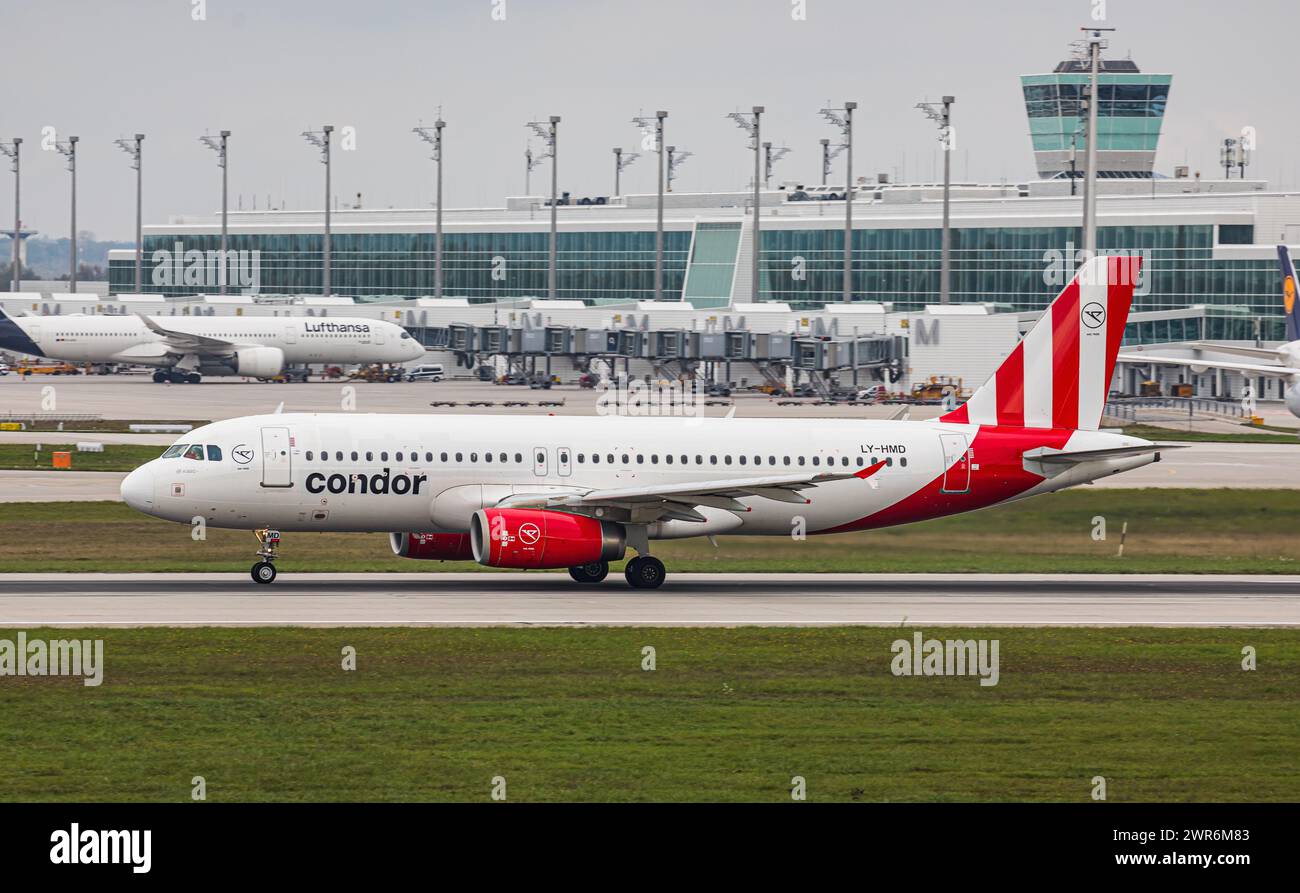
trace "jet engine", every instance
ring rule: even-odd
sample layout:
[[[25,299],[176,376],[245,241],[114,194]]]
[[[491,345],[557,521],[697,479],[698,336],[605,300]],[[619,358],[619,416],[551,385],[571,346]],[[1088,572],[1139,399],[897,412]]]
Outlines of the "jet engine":
[[[252,347],[235,351],[232,364],[236,374],[256,378],[269,378],[280,374],[284,367],[284,353],[280,348],[270,347]]]
[[[1300,417],[1300,382],[1293,378],[1286,387],[1285,394],[1285,403],[1289,411],[1294,415]]]
[[[395,555],[411,559],[468,561],[474,558],[470,544],[469,534],[459,533],[390,533],[390,545]]]
[[[556,511],[525,509],[482,509],[472,515],[469,535],[474,559],[485,566],[512,568],[568,568],[598,561],[614,561],[622,558],[626,549],[626,530],[619,524]]]

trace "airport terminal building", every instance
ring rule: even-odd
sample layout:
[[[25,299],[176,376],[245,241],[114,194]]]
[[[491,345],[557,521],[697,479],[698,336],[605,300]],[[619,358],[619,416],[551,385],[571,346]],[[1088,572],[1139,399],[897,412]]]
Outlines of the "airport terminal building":
[[[435,210],[342,208],[331,212],[331,296],[323,297],[324,212],[317,210],[230,211],[228,248],[240,255],[228,296],[217,297],[214,261],[221,244],[219,217],[180,218],[143,227],[142,288],[135,287],[135,251],[113,251],[109,262],[109,298],[29,294],[0,300],[11,311],[38,313],[103,312],[372,315],[400,322],[432,349],[466,366],[510,341],[499,329],[569,327],[564,350],[542,351],[548,357],[584,353],[569,342],[610,340],[612,355],[638,358],[637,372],[682,372],[675,344],[711,330],[733,332],[737,347],[710,359],[764,364],[763,347],[740,346],[741,334],[785,333],[798,354],[798,339],[901,339],[903,347],[857,344],[849,352],[858,372],[862,355],[883,357],[909,381],[945,374],[975,385],[994,368],[990,350],[1005,353],[1071,276],[1081,241],[1084,71],[1068,60],[1051,71],[1020,78],[1037,177],[1018,183],[954,183],[951,188],[951,304],[940,304],[943,184],[894,182],[884,174],[859,178],[853,188],[851,297],[843,300],[844,187],[787,182],[759,193],[757,209],[752,191],[665,194],[662,299],[655,301],[656,195],[564,196],[557,205],[556,300],[547,300],[550,200],[542,196],[510,196],[497,208],[443,209],[443,300],[434,300]],[[1099,77],[1097,206],[1099,250],[1144,255],[1144,273],[1125,338],[1128,345],[1214,340],[1262,343],[1284,338],[1276,244],[1300,242],[1300,193],[1271,190],[1262,179],[1205,177],[1180,165],[1167,177],[1155,170],[1155,157],[1173,77],[1142,72],[1132,60],[1106,60]],[[807,371],[843,378],[846,366],[809,342]],[[1225,394],[1242,385],[1237,376],[1193,376],[1198,392]],[[607,333],[633,329],[648,334],[634,350]],[[753,274],[753,229],[761,227],[757,283]]]

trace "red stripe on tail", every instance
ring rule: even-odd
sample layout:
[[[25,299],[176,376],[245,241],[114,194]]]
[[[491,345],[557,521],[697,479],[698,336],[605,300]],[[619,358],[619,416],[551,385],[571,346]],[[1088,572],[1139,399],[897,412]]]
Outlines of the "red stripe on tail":
[[[1024,423],[1024,344],[1023,339],[996,371],[997,425],[1021,427]]]
[[[1053,358],[1053,427],[1073,429],[1078,427],[1079,338],[1079,285],[1076,277],[1062,293],[1050,308],[1052,328]]]

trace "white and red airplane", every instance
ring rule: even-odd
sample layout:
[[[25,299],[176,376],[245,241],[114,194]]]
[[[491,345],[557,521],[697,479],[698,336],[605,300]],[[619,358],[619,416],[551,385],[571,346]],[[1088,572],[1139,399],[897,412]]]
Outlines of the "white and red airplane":
[[[654,540],[725,534],[788,536],[798,527],[815,535],[878,528],[955,514],[1072,486],[1159,461],[1159,444],[1097,430],[1130,305],[1139,258],[1101,257],[1089,261],[969,402],[933,421],[739,419],[316,414],[278,414],[231,419],[198,428],[126,478],[120,490],[128,506],[176,522],[256,530],[261,544],[251,577],[260,584],[274,581],[281,531],[389,531],[394,553],[413,559],[468,560],[499,568],[566,568],[578,583],[599,583],[630,546],[636,553],[624,571],[632,587],[656,588],[665,580],[665,565],[648,553]]]

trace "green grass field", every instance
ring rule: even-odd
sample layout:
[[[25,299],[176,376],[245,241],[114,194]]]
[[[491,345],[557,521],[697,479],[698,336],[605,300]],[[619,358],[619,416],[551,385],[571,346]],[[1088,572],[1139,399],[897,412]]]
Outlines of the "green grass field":
[[[1295,432],[1287,433],[1270,433],[1251,426],[1242,426],[1245,430],[1241,433],[1231,433],[1191,431],[1148,425],[1130,425],[1122,429],[1124,434],[1159,442],[1211,442],[1234,443],[1267,443],[1300,445],[1300,440]],[[1288,429],[1270,428],[1271,432],[1281,432]]]
[[[194,776],[204,776],[210,801],[487,801],[491,778],[504,775],[511,801],[789,801],[792,776],[804,776],[810,801],[1088,801],[1094,775],[1106,777],[1109,801],[1293,801],[1300,797],[1295,745],[1300,732],[1300,632],[1281,630],[925,630],[936,637],[999,639],[1000,682],[983,688],[974,677],[894,677],[890,644],[912,630],[856,628],[807,630],[747,629],[244,629],[28,630],[29,638],[104,638],[104,684],[92,689],[69,677],[0,677],[0,800],[188,801]],[[1258,670],[1242,671],[1241,648],[1257,648]],[[356,671],[340,669],[344,646],[356,648]],[[641,669],[646,645],[656,649],[654,671]]]
[[[39,443],[40,451],[36,450],[37,444],[23,443],[0,443],[0,469],[11,470],[49,470],[57,473],[68,469],[52,468],[52,452],[65,451],[71,452],[72,470],[91,471],[129,471],[144,463],[159,457],[166,447],[151,445],[119,444],[105,444],[103,452],[77,452],[75,439],[71,442],[61,442],[67,438],[68,432],[54,432],[50,443]],[[94,440],[91,436],[81,440]]]
[[[886,530],[796,539],[773,537],[723,537],[717,550],[705,540],[657,542],[653,550],[675,572],[1023,572],[1300,573],[1300,542],[1292,530],[1300,511],[1300,490],[1115,490],[1082,488],[963,515]],[[172,572],[199,571],[248,571],[257,542],[249,532],[209,529],[203,542],[192,540],[190,527],[144,516],[119,503],[10,504],[0,515],[0,573],[29,571]],[[384,534],[286,533],[279,567],[282,572],[441,571],[485,570],[474,563],[413,561],[394,557]],[[1095,518],[1105,518],[1106,540],[1094,540]],[[1124,558],[1116,557],[1123,523],[1128,524]]]

